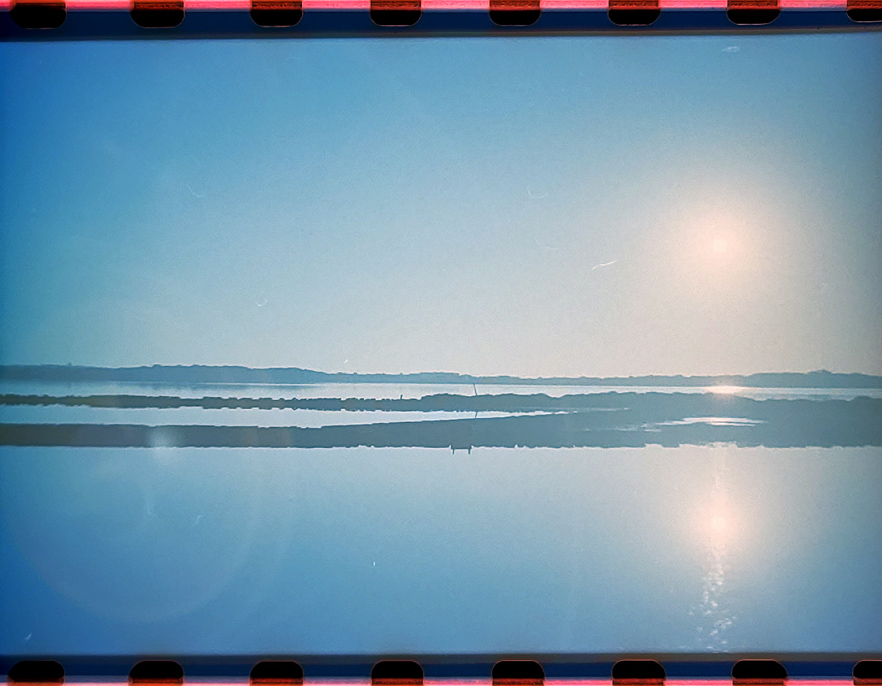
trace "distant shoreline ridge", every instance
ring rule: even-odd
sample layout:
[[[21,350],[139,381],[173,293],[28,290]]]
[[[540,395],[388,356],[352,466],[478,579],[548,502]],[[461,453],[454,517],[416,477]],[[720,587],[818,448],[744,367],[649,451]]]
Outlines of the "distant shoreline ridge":
[[[65,383],[106,382],[168,384],[220,384],[299,385],[334,383],[455,384],[562,386],[614,386],[629,387],[652,386],[731,386],[765,388],[882,388],[882,377],[859,373],[838,373],[822,370],[807,372],[766,372],[743,375],[654,375],[619,377],[540,377],[530,378],[506,375],[478,376],[453,372],[380,373],[325,372],[294,367],[252,368],[242,366],[178,365],[159,365],[117,368],[71,365],[0,365],[0,381],[60,382]]]

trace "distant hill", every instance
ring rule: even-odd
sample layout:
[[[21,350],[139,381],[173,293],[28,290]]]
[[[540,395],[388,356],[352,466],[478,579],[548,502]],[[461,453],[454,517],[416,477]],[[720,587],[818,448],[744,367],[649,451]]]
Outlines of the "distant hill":
[[[462,384],[601,386],[680,386],[685,387],[723,385],[769,388],[882,388],[882,377],[856,373],[834,373],[824,370],[803,373],[785,372],[777,373],[771,372],[746,375],[707,376],[658,375],[625,377],[562,377],[524,378],[512,376],[476,376],[447,372],[433,372],[401,374],[330,373],[293,367],[285,368],[251,368],[239,366],[211,366],[199,365],[179,366],[163,365],[117,368],[65,365],[0,365],[0,380],[66,383],[101,382],[146,383],[177,385],[202,384],[265,384],[296,385],[326,383]]]

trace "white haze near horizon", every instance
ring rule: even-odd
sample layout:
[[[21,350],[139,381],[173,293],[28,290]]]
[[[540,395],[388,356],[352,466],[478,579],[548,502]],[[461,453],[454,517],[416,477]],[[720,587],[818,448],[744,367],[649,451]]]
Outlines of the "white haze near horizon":
[[[704,37],[245,41],[1,44],[0,364],[70,363],[109,366],[199,363],[385,373],[443,371],[520,377],[739,374],[823,369],[882,374],[882,84],[871,75],[882,71],[882,34]]]

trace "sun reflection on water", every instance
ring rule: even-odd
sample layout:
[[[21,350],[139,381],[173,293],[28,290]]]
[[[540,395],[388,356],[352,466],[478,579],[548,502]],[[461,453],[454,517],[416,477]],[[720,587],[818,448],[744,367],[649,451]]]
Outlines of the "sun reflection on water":
[[[698,619],[697,638],[703,649],[714,651],[728,651],[727,630],[732,626],[735,620],[728,603],[726,583],[733,539],[737,536],[737,514],[729,502],[725,486],[726,467],[724,455],[715,455],[714,481],[708,505],[700,511],[699,528],[704,558],[700,600],[690,613]]]
[[[733,385],[716,385],[708,387],[709,392],[721,395],[734,395],[746,390],[742,387]]]

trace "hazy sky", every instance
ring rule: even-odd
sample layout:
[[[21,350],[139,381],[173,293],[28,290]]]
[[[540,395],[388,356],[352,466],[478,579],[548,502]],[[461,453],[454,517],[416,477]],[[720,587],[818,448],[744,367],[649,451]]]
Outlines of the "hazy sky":
[[[0,362],[120,365],[199,363],[387,372],[445,370],[480,374],[559,375],[697,374],[819,369],[882,373],[882,45],[882,33],[859,35],[596,38],[239,41],[0,44],[2,115],[0,122]]]

